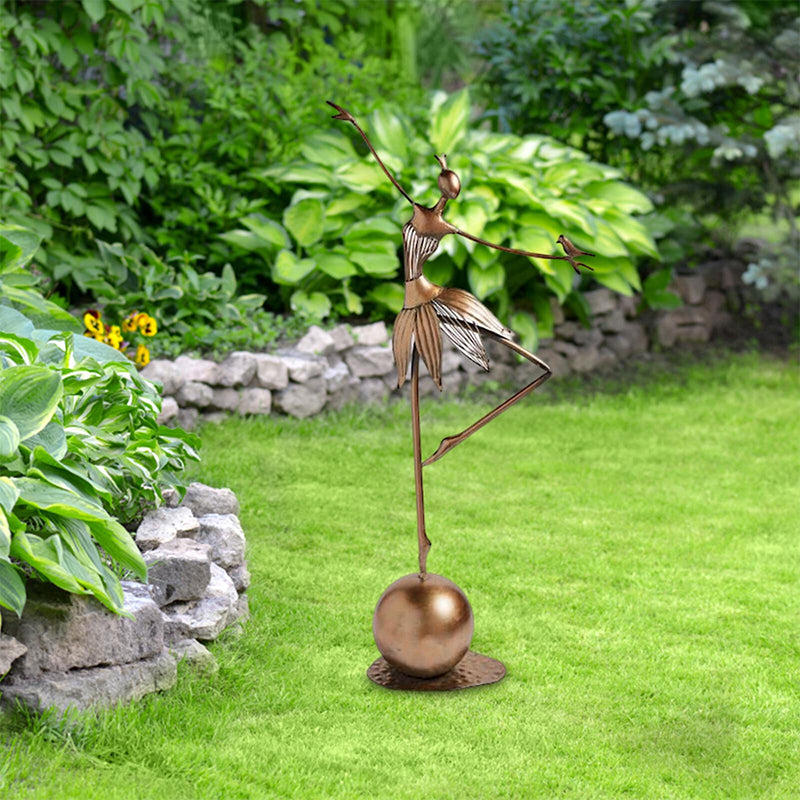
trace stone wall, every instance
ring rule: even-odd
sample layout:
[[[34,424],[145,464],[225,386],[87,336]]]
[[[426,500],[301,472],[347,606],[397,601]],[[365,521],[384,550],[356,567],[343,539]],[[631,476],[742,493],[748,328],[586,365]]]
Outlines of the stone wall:
[[[233,492],[192,483],[180,505],[176,493],[169,494],[166,505],[146,515],[134,537],[148,566],[149,584],[122,582],[127,616],[114,615],[91,596],[70,595],[49,584],[28,582],[28,600],[21,619],[4,613],[0,643],[0,691],[5,705],[19,701],[36,712],[52,707],[62,711],[127,702],[175,685],[178,661],[184,660],[208,672],[217,669],[214,657],[203,644],[214,640],[228,627],[242,624],[249,614],[246,590],[250,579],[245,560],[245,537],[238,519],[239,505]]]
[[[360,326],[340,325],[329,331],[313,326],[300,341],[273,354],[233,352],[220,363],[181,355],[175,360],[153,360],[142,374],[163,384],[164,400],[161,421],[191,429],[200,418],[216,422],[229,414],[250,415],[285,414],[302,418],[351,403],[379,403],[408,392],[407,385],[399,392],[387,327],[383,322]],[[731,318],[726,310],[736,290],[743,265],[738,262],[714,262],[689,275],[678,277],[672,286],[686,305],[673,311],[638,314],[639,298],[622,296],[603,288],[584,293],[592,313],[591,328],[564,317],[562,308],[553,302],[555,338],[541,341],[537,354],[550,365],[556,377],[602,369],[648,350],[654,344],[667,348],[689,341],[706,341]],[[520,364],[514,353],[492,341],[486,341],[492,367],[488,374],[458,354],[444,335],[442,378],[445,394],[450,396],[468,384],[478,385],[486,381],[523,385],[531,380],[531,364]],[[422,396],[439,394],[422,364],[420,390]]]

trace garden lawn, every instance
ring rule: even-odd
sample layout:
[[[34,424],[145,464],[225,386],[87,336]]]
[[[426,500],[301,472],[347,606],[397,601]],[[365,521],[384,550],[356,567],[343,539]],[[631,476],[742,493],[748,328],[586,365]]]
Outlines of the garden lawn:
[[[182,671],[177,689],[67,729],[51,721],[5,720],[0,732],[5,747],[0,796],[19,798],[169,799],[196,798],[459,798],[797,798],[800,794],[800,706],[798,676],[798,542],[800,538],[800,384],[795,366],[747,355],[601,388],[570,386],[528,399],[425,471],[431,571],[446,575],[467,591],[477,620],[473,648],[504,660],[509,675],[498,685],[452,693],[399,693],[371,685],[364,672],[377,655],[371,636],[371,612],[384,587],[417,565],[409,412],[404,404],[379,412],[345,413],[318,420],[234,420],[204,430],[202,481],[232,487],[240,497],[253,583],[249,593],[252,616],[242,636],[212,644],[221,671],[209,680]],[[482,412],[482,405],[430,402],[423,409],[423,450],[427,453]]]

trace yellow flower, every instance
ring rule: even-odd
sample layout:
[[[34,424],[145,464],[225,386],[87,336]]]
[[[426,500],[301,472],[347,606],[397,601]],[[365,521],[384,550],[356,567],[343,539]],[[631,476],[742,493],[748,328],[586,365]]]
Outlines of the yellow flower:
[[[138,312],[134,310],[123,320],[122,325],[122,329],[126,332],[133,332],[137,329],[139,314]]]
[[[142,367],[146,366],[150,360],[150,355],[149,351],[147,347],[143,345],[139,345],[137,348],[135,358],[134,360],[137,366]]]
[[[120,327],[115,325],[110,328],[105,338],[105,342],[117,350],[119,350],[123,339],[120,329]]]
[[[139,315],[139,327],[141,332],[144,336],[151,337],[157,333],[157,323],[155,319],[146,314]]]
[[[105,327],[100,318],[100,313],[95,310],[88,310],[83,316],[84,324],[90,334],[95,335],[104,333]]]

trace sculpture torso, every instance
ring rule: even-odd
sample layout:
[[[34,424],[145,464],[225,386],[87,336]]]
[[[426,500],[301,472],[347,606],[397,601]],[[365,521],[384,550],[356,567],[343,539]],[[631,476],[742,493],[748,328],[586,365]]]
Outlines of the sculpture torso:
[[[402,228],[404,247],[405,293],[404,308],[413,308],[433,300],[441,292],[441,288],[427,280],[421,271],[426,260],[437,250],[440,240],[444,235],[453,232],[453,228],[442,218],[442,211],[446,202],[443,197],[434,208],[427,208],[414,203],[414,215]]]

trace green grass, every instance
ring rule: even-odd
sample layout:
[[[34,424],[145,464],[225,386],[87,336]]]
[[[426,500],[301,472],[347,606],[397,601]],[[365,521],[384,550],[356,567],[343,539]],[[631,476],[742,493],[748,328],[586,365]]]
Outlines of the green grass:
[[[416,566],[410,431],[407,407],[307,421],[236,421],[206,429],[201,479],[238,492],[249,546],[252,618],[242,636],[212,645],[222,669],[210,680],[181,673],[178,689],[66,729],[49,721],[3,722],[5,796],[17,798],[167,799],[196,798],[459,798],[800,798],[800,685],[798,681],[798,583],[800,384],[795,366],[746,354],[598,390],[567,388],[518,406],[425,472],[431,554],[428,567],[456,581],[467,592],[476,616],[475,650],[504,659],[509,674],[499,685],[450,694],[390,692],[368,683],[364,671],[377,655],[369,627],[374,603],[387,585]],[[426,452],[477,416],[482,406],[432,402],[424,407],[423,448]]]

